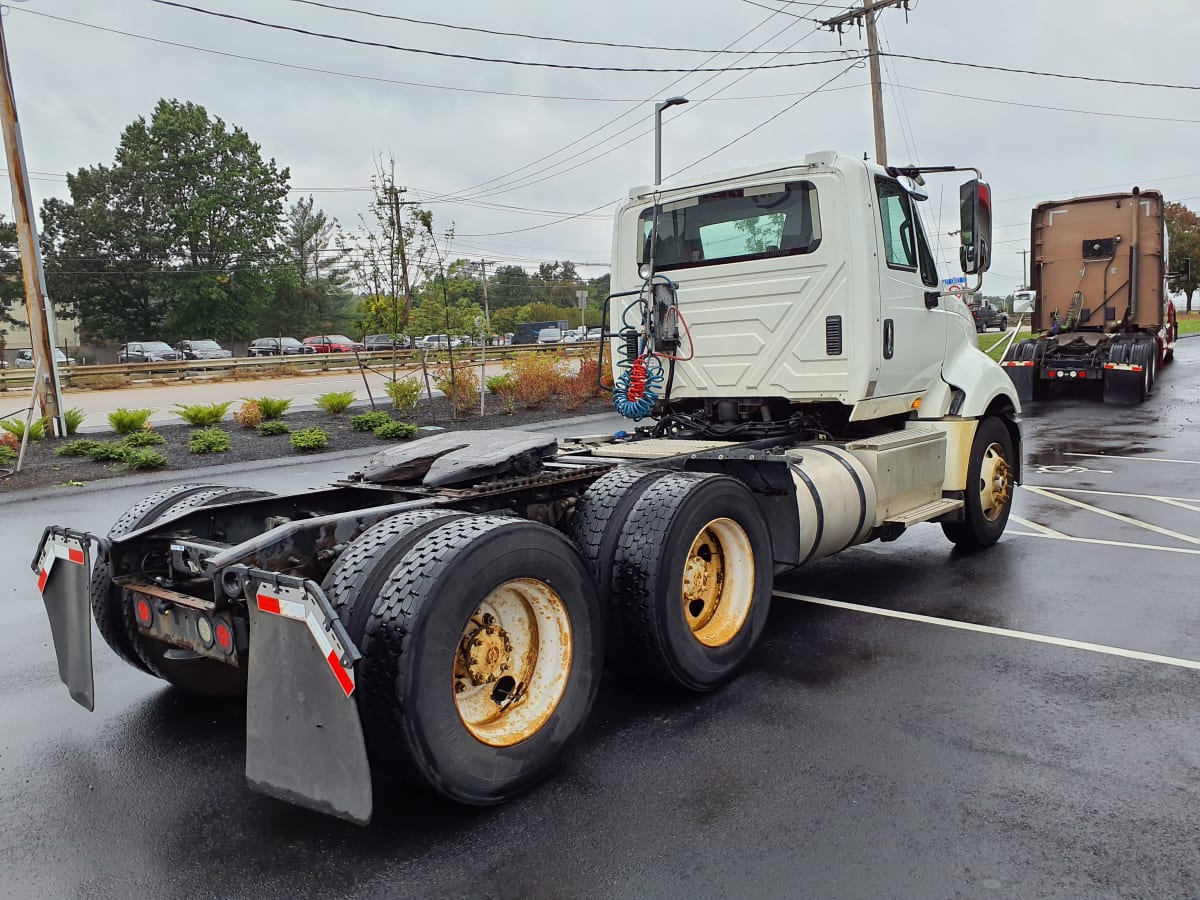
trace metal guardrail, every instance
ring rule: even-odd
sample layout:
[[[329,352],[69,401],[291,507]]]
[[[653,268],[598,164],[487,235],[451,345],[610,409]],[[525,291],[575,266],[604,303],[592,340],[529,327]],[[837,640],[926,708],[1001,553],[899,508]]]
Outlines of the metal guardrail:
[[[264,377],[287,377],[329,372],[358,371],[361,365],[376,370],[392,366],[393,352],[385,350],[367,353],[340,353],[157,362],[59,366],[62,387],[83,390],[100,387],[105,377],[125,379],[130,385],[148,381],[252,378],[257,373]],[[598,340],[565,344],[535,344],[486,348],[486,361],[493,362],[514,358],[521,353],[557,353],[571,357],[596,354]],[[0,369],[0,392],[29,389],[33,383],[34,369]],[[403,350],[394,353],[396,364],[407,370],[420,369],[423,350]],[[482,348],[474,347],[454,351],[455,364],[479,365]],[[443,364],[449,362],[449,352],[432,350],[426,357],[427,364]]]

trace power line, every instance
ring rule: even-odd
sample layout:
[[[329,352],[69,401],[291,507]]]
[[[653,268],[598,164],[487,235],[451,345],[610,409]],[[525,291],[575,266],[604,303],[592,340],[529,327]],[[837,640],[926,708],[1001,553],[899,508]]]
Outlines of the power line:
[[[298,71],[364,81],[451,92],[541,100],[576,102],[641,104],[647,101],[640,97],[617,97],[585,96],[508,91],[420,82],[315,67],[230,52],[107,27],[96,24],[18,7],[5,7],[11,10],[106,33],[222,57]],[[719,102],[737,102],[762,99],[772,99],[794,96],[799,92],[785,92],[774,94],[748,95],[714,98]]]
[[[1046,111],[1062,112],[1114,118],[1123,118],[1137,120],[1189,124],[1200,124],[1200,119],[1187,119],[1176,117],[1140,115],[1136,114],[1052,106],[1041,104],[1013,101],[989,97],[970,95],[898,84],[894,82],[888,82],[888,86],[936,95]]]
[[[750,5],[782,14],[792,16],[798,19],[804,19],[809,17],[803,15],[791,12],[751,0],[741,0]]]
[[[788,69],[826,64],[841,61],[836,58],[830,59],[764,64],[745,67],[700,68],[599,66],[570,63],[559,63],[480,56],[404,46],[317,31],[220,12],[169,0],[149,0],[157,4],[227,20],[240,22],[268,29],[293,33],[355,45],[437,57],[487,63],[562,70],[627,73],[684,73],[742,71],[766,69]]]
[[[1200,85],[1187,85],[1117,79],[1098,76],[1090,76],[1034,70],[920,56],[887,52],[879,55],[895,58],[918,61],[943,65],[1017,74],[1022,74],[1061,79],[1132,86],[1151,87],[1177,90],[1200,91]],[[155,2],[166,2],[166,0],[155,0]]]
[[[730,45],[721,49],[691,48],[576,39],[557,36],[538,35],[520,32],[511,32],[446,23],[336,5],[315,0],[289,0],[297,4],[381,19],[467,32],[537,41],[560,43],[574,45],[636,50],[713,54],[741,54],[745,55],[768,54],[773,51],[731,49]],[[830,51],[791,51],[796,54],[814,54],[826,53]],[[805,5],[820,7],[826,4],[810,3]]]

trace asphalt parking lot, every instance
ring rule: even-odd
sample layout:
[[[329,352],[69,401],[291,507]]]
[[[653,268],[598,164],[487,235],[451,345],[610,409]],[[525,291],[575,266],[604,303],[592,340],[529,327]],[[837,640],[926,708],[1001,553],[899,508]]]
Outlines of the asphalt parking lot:
[[[1006,537],[985,554],[958,556],[936,527],[918,526],[895,543],[862,546],[780,579],[766,637],[743,676],[713,696],[683,696],[607,681],[577,752],[551,780],[506,806],[478,811],[384,789],[371,827],[359,828],[252,794],[243,781],[244,724],[238,706],[194,701],[132,670],[106,651],[97,654],[97,711],[89,715],[71,701],[59,681],[47,625],[27,564],[42,525],[57,521],[100,530],[147,490],[128,486],[0,505],[0,564],[9,574],[0,629],[0,894],[20,897],[107,896],[838,897],[1178,897],[1200,892],[1200,559],[1200,339],[1183,341],[1146,405],[1107,408],[1094,396],[1065,397],[1026,411],[1026,471]],[[336,475],[323,463],[222,475],[221,482],[291,490]]]

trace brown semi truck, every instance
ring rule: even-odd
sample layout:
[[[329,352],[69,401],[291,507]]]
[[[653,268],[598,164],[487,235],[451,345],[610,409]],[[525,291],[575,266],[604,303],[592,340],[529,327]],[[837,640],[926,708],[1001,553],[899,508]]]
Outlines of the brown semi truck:
[[[1011,346],[1001,363],[1024,401],[1046,398],[1052,383],[1101,383],[1105,401],[1142,402],[1152,389],[1158,368],[1172,358],[1176,334],[1174,307],[1166,293],[1167,259],[1163,196],[1159,191],[1133,191],[1041,203],[1032,211],[1031,234],[1032,260],[1031,287],[1035,294],[1031,318],[1034,337]]]

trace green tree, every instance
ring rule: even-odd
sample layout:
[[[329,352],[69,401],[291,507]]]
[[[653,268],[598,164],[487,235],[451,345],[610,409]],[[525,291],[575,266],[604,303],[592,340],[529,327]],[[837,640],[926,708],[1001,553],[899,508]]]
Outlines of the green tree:
[[[488,281],[489,295],[489,306],[493,311],[502,309],[519,307],[530,302],[532,289],[530,276],[522,267],[514,265],[498,266]]]
[[[1200,284],[1200,216],[1180,203],[1166,203],[1164,211],[1169,245],[1169,256],[1168,267],[1170,271],[1178,271],[1182,258],[1190,259],[1193,269],[1191,276],[1186,279],[1172,279],[1172,288],[1185,294],[1187,299],[1186,312],[1191,313],[1193,296]]]
[[[337,221],[317,208],[311,196],[298,200],[289,207],[282,223],[278,259],[269,275],[271,289],[259,323],[259,330],[267,334],[309,334],[333,331],[356,330],[352,322],[357,312],[349,286],[351,267]]]
[[[140,116],[123,131],[112,166],[97,165],[67,176],[71,202],[53,199],[43,204],[43,244],[49,289],[58,302],[77,315],[84,333],[118,340],[212,334],[246,338],[254,328],[262,305],[270,298],[271,284],[264,274],[278,234],[289,172],[262,158],[261,150],[240,127],[231,127],[196,104],[166,99],[159,101],[149,121]]]
[[[19,320],[15,319],[12,314],[13,307],[23,304],[24,294],[15,225],[6,221],[0,215],[0,338],[7,334],[7,326],[18,324]]]

